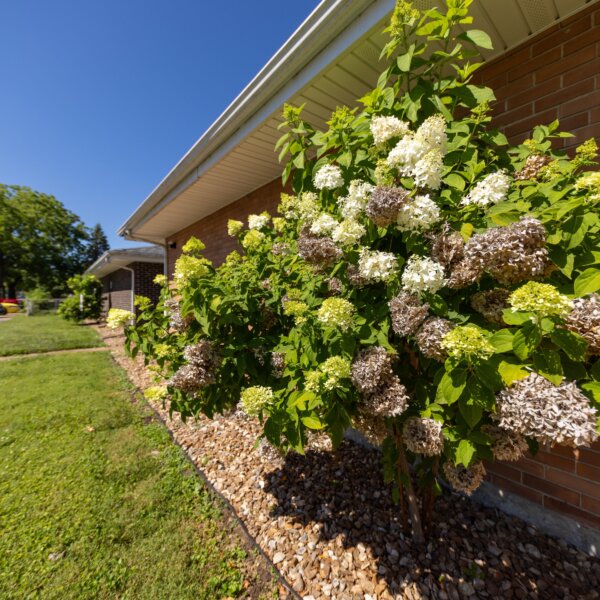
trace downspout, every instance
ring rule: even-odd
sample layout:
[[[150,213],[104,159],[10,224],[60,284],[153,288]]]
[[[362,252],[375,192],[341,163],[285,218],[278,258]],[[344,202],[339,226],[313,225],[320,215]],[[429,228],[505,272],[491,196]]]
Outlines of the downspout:
[[[130,230],[125,230],[123,237],[128,240],[135,241],[139,241],[162,247],[164,251],[163,268],[163,274],[167,276],[168,264],[168,250],[166,240],[162,243],[158,243],[155,241],[148,240],[136,235],[131,234]]]

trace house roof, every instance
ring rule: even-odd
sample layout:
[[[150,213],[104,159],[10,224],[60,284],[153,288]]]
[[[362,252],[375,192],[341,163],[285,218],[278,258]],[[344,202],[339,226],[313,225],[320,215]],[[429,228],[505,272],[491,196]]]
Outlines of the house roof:
[[[297,105],[307,103],[302,115],[316,127],[322,127],[334,109],[341,104],[354,105],[359,97],[374,86],[383,67],[379,62],[379,53],[385,42],[381,31],[395,4],[395,0],[323,0],[254,78],[215,121],[119,229],[119,234],[125,237],[163,244],[169,236],[278,177],[282,171],[273,146],[282,133],[278,129],[282,105],[287,102]],[[482,60],[489,61],[584,7],[591,0],[479,0],[470,7],[474,22],[469,28],[483,29],[491,35],[495,50],[481,50]],[[413,0],[417,8],[426,9],[435,5],[437,0]]]
[[[103,277],[121,268],[126,267],[132,263],[136,262],[153,263],[163,263],[165,255],[164,247],[158,246],[140,246],[136,247],[119,249],[112,249],[107,251],[94,262],[85,272],[85,274],[91,274],[97,277]]]

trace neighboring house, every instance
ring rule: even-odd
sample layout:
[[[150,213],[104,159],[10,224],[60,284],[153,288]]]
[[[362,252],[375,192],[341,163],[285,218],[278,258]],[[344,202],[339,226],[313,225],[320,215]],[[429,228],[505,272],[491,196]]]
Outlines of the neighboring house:
[[[135,312],[134,297],[138,295],[149,297],[154,303],[158,301],[160,286],[153,282],[156,275],[164,273],[165,265],[165,256],[164,249],[159,246],[142,246],[131,248],[108,250],[88,268],[85,273],[94,275],[103,282],[103,312],[107,313],[110,308],[119,308]]]
[[[226,222],[231,218],[243,220],[249,213],[275,212],[281,190],[280,164],[273,148],[281,133],[277,128],[283,103],[307,104],[303,116],[320,128],[338,104],[356,105],[356,99],[374,86],[382,67],[377,59],[385,39],[380,33],[394,6],[394,0],[324,0],[122,226],[119,233],[128,239],[148,241],[165,246],[167,253],[167,273],[171,275],[182,246],[191,235],[199,236],[207,245],[206,256],[218,263],[237,245],[226,233]],[[479,0],[471,8],[475,23],[469,27],[486,30],[491,36],[496,50],[481,52],[485,63],[477,75],[477,81],[494,87],[498,100],[494,106],[495,124],[503,129],[513,143],[525,139],[534,125],[560,118],[562,128],[573,132],[576,137],[558,141],[567,149],[600,134],[600,0]],[[600,445],[577,452],[562,448],[541,451],[536,458],[490,466],[490,478],[505,499],[517,494],[533,503],[574,518],[582,524],[600,530]],[[418,8],[429,8],[436,3],[432,0],[414,1]]]

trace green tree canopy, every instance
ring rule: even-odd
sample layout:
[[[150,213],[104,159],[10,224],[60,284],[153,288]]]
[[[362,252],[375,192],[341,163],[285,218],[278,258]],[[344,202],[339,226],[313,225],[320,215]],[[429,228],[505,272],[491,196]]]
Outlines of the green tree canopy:
[[[86,249],[85,256],[85,268],[89,267],[92,264],[110,248],[110,245],[101,225],[98,222],[89,232],[89,243]]]
[[[86,265],[88,242],[91,234],[77,215],[66,209],[62,203],[53,196],[33,190],[27,187],[0,185],[0,294],[14,296],[17,289],[30,289],[41,286],[47,289],[53,294],[60,294],[65,290],[67,278],[82,271]]]

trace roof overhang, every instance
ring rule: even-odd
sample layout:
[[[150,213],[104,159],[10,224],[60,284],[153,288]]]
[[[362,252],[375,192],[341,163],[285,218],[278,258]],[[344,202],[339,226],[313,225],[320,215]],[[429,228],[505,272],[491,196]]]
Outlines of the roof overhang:
[[[395,0],[323,0],[266,65],[235,99],[120,228],[118,234],[129,239],[141,239],[162,244],[169,236],[278,177],[282,172],[273,146],[282,133],[278,129],[282,105],[286,102],[298,105],[306,102],[303,116],[316,127],[321,127],[339,104],[355,105],[357,99],[374,86],[383,67],[379,62],[379,53],[385,41],[381,31],[395,5]],[[481,50],[484,62],[493,59],[584,7],[591,0],[479,0],[470,7],[474,20],[472,27],[488,31],[493,41],[495,50]],[[435,6],[436,0],[415,0],[414,4],[423,9]]]
[[[126,268],[132,263],[137,262],[162,264],[164,260],[164,250],[159,247],[146,247],[139,252],[135,249],[113,250],[107,251],[94,262],[84,273],[94,275],[99,278],[103,277],[122,268]]]

